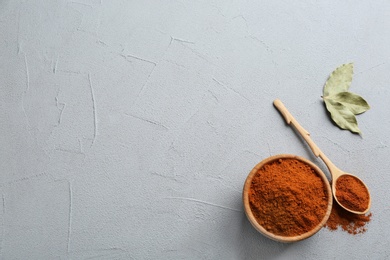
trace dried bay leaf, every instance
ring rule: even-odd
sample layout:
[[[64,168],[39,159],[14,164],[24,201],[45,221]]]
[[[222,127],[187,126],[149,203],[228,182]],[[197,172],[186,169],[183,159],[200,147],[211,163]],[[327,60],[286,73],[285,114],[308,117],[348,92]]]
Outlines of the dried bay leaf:
[[[352,81],[353,71],[353,63],[348,63],[350,64],[345,64],[339,67],[331,73],[325,85],[323,93],[323,96],[327,96],[341,92],[344,92],[348,91]]]
[[[323,94],[323,98],[327,109],[331,115],[332,120],[341,128],[349,130],[355,133],[360,133],[355,115],[360,114],[371,108],[366,101],[360,96],[348,91],[352,81],[353,71],[353,63],[345,64],[339,67],[331,73],[324,87]]]
[[[341,92],[330,96],[324,97],[325,100],[330,99],[336,102],[338,102],[342,104],[348,108],[354,115],[360,114],[370,109],[370,107],[366,101],[360,96],[351,92]]]
[[[324,99],[326,106],[327,110],[330,112],[332,120],[337,124],[340,128],[349,130],[355,133],[359,133],[361,132],[358,126],[356,118],[353,112],[350,111],[347,107],[342,104],[338,102],[333,101],[332,99]]]

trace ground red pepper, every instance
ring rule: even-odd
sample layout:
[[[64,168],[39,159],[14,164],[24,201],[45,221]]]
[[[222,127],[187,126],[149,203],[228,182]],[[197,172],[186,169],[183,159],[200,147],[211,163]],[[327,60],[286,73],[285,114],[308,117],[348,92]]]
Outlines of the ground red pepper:
[[[329,218],[325,226],[332,231],[336,230],[340,227],[342,230],[354,235],[357,234],[366,232],[367,229],[366,224],[371,220],[372,214],[368,213],[364,215],[360,215],[349,212],[344,209],[340,206],[334,201],[331,213]]]
[[[268,231],[276,235],[287,236],[296,236],[307,232],[313,229],[321,222],[325,215],[328,207],[328,193],[325,185],[321,179],[310,166],[296,159],[280,159],[264,165],[254,176],[248,193],[250,206],[252,212],[258,223]]]
[[[363,212],[368,208],[369,204],[369,194],[364,184],[358,179],[352,176],[348,175],[343,175],[336,180],[336,196],[339,202],[345,207],[351,210],[356,211]]]

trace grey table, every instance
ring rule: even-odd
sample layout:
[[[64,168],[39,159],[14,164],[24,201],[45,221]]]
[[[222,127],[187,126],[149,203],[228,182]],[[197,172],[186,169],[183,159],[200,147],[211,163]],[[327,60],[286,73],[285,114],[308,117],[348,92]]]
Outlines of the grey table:
[[[56,0],[25,1],[0,0],[0,190],[0,242],[0,259],[388,259],[390,252],[389,205],[390,159],[389,139],[390,3],[386,1],[373,2],[305,1],[291,3],[284,1],[155,1]],[[373,217],[365,234],[353,236],[341,231],[322,230],[310,239],[294,244],[281,244],[268,240],[252,228],[243,213],[241,193],[245,178],[254,165],[268,156],[283,153],[295,154],[312,160],[327,173],[325,165],[312,155],[307,145],[284,121],[272,104],[274,98],[280,98],[303,126],[311,132],[313,139],[337,166],[362,178],[371,188]],[[330,120],[321,98],[323,86],[330,72],[347,61],[355,63],[355,75],[350,90],[366,98],[372,109],[357,117],[363,137],[338,129]]]

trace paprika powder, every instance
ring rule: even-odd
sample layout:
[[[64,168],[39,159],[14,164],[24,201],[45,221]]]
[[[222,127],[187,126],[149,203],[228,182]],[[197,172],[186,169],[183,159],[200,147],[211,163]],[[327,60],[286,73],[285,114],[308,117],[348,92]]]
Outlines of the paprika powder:
[[[371,221],[372,213],[368,213],[364,215],[355,214],[347,211],[340,206],[335,201],[333,204],[331,213],[325,225],[329,230],[334,231],[338,229],[339,227],[344,231],[350,234],[354,235],[363,233],[367,231],[366,224]]]
[[[336,181],[336,196],[338,201],[345,207],[351,210],[361,212],[365,211],[369,205],[369,194],[364,184],[357,178],[353,176],[349,175],[341,175]]]
[[[369,194],[363,183],[358,179],[349,175],[343,175],[336,180],[336,196],[338,201],[345,207],[352,210],[362,212],[366,210],[369,205]],[[331,214],[325,226],[332,231],[336,230],[340,227],[344,231],[354,235],[366,232],[366,225],[371,219],[373,213],[369,213],[362,215],[351,213],[344,209],[336,203],[333,203]]]
[[[329,194],[323,180],[314,170],[310,165],[294,158],[285,158],[272,161],[261,167],[253,177],[251,183],[248,193],[250,208],[257,222],[268,231],[276,235],[289,237],[301,235],[314,229],[324,218],[328,209]]]

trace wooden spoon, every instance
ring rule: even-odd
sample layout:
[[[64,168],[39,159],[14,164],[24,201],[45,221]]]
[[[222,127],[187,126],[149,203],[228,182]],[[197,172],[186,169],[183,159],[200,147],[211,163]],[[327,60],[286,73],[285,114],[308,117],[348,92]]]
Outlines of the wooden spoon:
[[[305,130],[296,120],[290,113],[284,105],[278,98],[274,102],[274,106],[279,110],[288,124],[292,124],[308,144],[311,149],[313,153],[316,157],[320,157],[324,162],[328,168],[332,176],[332,193],[335,200],[341,207],[350,212],[357,214],[363,214],[367,213],[370,208],[371,204],[371,197],[368,189],[364,182],[357,177],[352,174],[344,172],[335,166],[330,160],[318,147],[312,140],[310,137],[310,133]],[[338,199],[336,195],[337,194],[336,190],[336,186],[337,180],[342,176],[349,176],[356,179],[365,188],[368,195],[368,204],[366,209],[362,211],[357,211],[350,209],[342,204]]]

